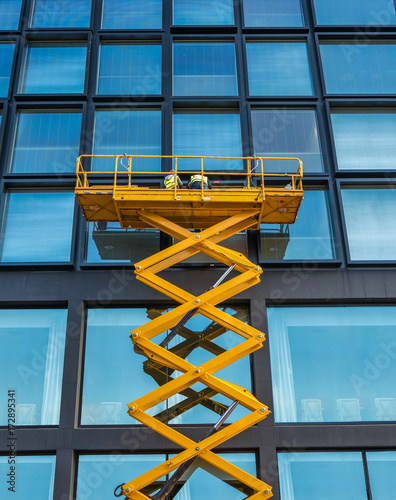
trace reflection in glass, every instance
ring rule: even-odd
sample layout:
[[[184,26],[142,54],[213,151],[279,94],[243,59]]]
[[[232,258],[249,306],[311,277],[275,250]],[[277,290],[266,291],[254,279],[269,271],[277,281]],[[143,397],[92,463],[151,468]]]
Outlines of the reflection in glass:
[[[319,25],[373,25],[377,26],[382,25],[387,26],[396,24],[396,7],[393,0],[353,0],[346,2],[342,0],[314,0],[314,4],[317,23]]]
[[[10,388],[14,389],[16,394],[16,422],[17,426],[36,425],[57,425],[59,420],[64,356],[67,310],[36,310],[0,310],[0,364],[1,368],[0,387],[1,392],[6,395]],[[7,405],[0,405],[0,426],[8,425],[7,414]]]
[[[339,170],[381,170],[396,169],[395,161],[396,155],[396,114],[395,110],[387,112],[383,110],[379,112],[358,110],[338,110],[332,112],[331,117],[338,166]]]
[[[0,97],[7,97],[9,88],[9,84],[12,66],[14,54],[15,44],[13,43],[0,43]]]
[[[371,492],[373,500],[393,500],[395,488],[396,488],[396,476],[394,472],[396,464],[396,451],[385,451],[383,452],[368,452],[366,453]]]
[[[74,192],[13,192],[8,194],[7,210],[4,219],[4,225],[2,229],[3,238],[0,242],[2,247],[1,262],[68,262],[70,257],[74,207]]]
[[[114,45],[102,44],[100,50],[100,61],[98,85],[98,94],[113,94],[140,95],[161,94],[161,45],[137,44],[122,44]]]
[[[290,225],[262,224],[260,232],[261,260],[324,260],[333,259],[337,256],[334,245],[333,226],[329,207],[328,192],[321,190],[304,190],[304,199],[301,204],[296,222]]]
[[[284,27],[295,26],[303,26],[303,18],[301,10],[300,0],[284,0],[281,2],[278,0],[244,0],[243,4],[244,10],[244,14],[245,26],[250,27],[262,27],[266,26],[275,27],[280,26]]]
[[[220,2],[217,0],[201,0],[198,2],[192,2],[188,0],[173,0],[173,25],[227,25],[234,24],[234,0],[223,0]]]
[[[17,486],[15,492],[7,489],[10,485],[6,481],[7,476],[10,472],[10,466],[8,463],[8,457],[0,456],[0,475],[4,480],[0,482],[0,495],[3,500],[14,500],[20,496],[17,492],[28,487],[29,491],[29,500],[48,500],[53,498],[53,493],[56,457],[43,455],[37,456],[22,456],[18,455],[16,467],[17,475]]]
[[[81,129],[81,113],[77,112],[70,113],[53,111],[20,111],[18,117],[11,169],[13,173],[49,173],[74,172],[77,158],[79,153],[79,148]]]
[[[396,234],[394,222],[394,216],[396,205],[396,190],[391,187],[383,187],[362,189],[344,188],[341,191],[350,258],[357,261],[377,261],[396,260]]]
[[[161,29],[162,25],[162,0],[136,0],[132,2],[131,0],[103,0],[103,6],[102,29],[128,30],[143,29]]]
[[[241,130],[239,113],[234,112],[184,112],[174,113],[173,120],[173,155],[193,155],[238,157],[242,156]],[[210,170],[242,170],[242,162],[237,160],[206,160],[204,164],[204,168]],[[178,169],[183,170],[193,170],[201,168],[200,160],[188,159],[180,159],[178,165]]]
[[[323,164],[319,141],[316,114],[315,110],[305,109],[305,110],[288,108],[290,109],[252,109],[252,119],[254,154],[258,156],[296,157],[303,161],[304,173],[311,172],[323,172]],[[264,163],[264,172],[296,173],[298,165],[297,161],[283,161],[271,160]]]
[[[342,500],[366,500],[367,498],[362,457],[360,452],[310,452],[306,453],[278,453],[281,500],[334,500],[334,481],[337,481],[337,499]]]
[[[396,58],[396,44],[385,42],[378,42],[364,45],[353,42],[321,42],[320,49],[326,89],[327,94],[396,94],[396,66],[394,62]]]
[[[0,5],[0,30],[17,30],[19,25],[19,21],[21,8],[22,0],[1,0]]]
[[[218,42],[206,43],[202,42],[192,43],[179,42],[174,44],[173,75],[173,94],[179,96],[233,95],[238,94],[237,87],[235,49],[234,44],[230,42]]]
[[[282,95],[290,95],[294,96],[303,95],[312,95],[313,91],[306,44],[301,42],[248,42],[246,46],[249,84],[249,94],[252,96],[267,95],[271,96]]]
[[[58,0],[55,2],[52,0],[35,0],[32,27],[37,28],[52,28],[89,27],[90,23],[91,4],[91,0]]]
[[[31,44],[27,49],[25,64],[19,88],[20,93],[42,94],[61,93],[82,93],[84,90],[84,84],[86,64],[86,56],[87,50],[86,46],[78,43],[69,42],[67,43],[39,43]]]
[[[396,307],[355,307],[302,307],[270,308],[268,313],[269,329],[269,340],[274,398],[275,422],[348,422],[371,421],[396,421],[396,412],[394,388],[396,383],[396,372],[392,368],[396,354]]]

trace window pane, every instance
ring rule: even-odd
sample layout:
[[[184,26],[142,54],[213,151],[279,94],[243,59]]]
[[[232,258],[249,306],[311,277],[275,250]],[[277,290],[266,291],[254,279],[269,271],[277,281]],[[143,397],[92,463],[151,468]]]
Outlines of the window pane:
[[[275,417],[277,422],[347,422],[370,421],[396,421],[396,402],[394,389],[396,381],[395,359],[396,355],[396,307],[306,307],[270,308],[268,314],[272,380],[273,385]],[[291,286],[298,287],[298,282]]]
[[[180,155],[217,156],[238,157],[242,156],[242,152],[240,118],[238,113],[230,112],[219,113],[211,112],[203,113],[202,112],[183,112],[175,113],[173,117],[173,155]],[[204,164],[204,168],[210,170],[242,170],[243,166],[241,161],[237,160],[206,160]],[[195,170],[201,168],[199,159],[180,159],[178,163],[178,169],[183,170]]]
[[[14,54],[15,44],[11,43],[0,43],[0,97],[7,97],[9,88],[9,84]]]
[[[18,115],[11,170],[15,173],[49,173],[74,172],[79,149],[81,129],[81,113],[75,112],[71,113],[52,111],[22,111]]]
[[[2,394],[6,394],[11,389],[15,390],[16,410],[16,425],[57,425],[59,421],[65,340],[67,310],[0,310],[0,364],[1,368],[0,389]],[[0,410],[0,425],[4,426],[8,425],[6,405],[1,405]]]
[[[86,47],[77,43],[65,43],[61,44],[47,43],[31,45],[27,50],[25,65],[20,85],[19,92],[36,94],[39,93],[82,93],[84,90],[84,84],[86,60]]]
[[[394,63],[396,58],[396,44],[387,42],[382,43],[360,44],[343,42],[337,43],[321,43],[320,50],[327,94],[390,94],[396,92],[396,67]]]
[[[380,170],[395,169],[396,145],[396,112],[393,110],[377,112],[373,110],[334,110],[331,115],[332,126],[338,165],[339,170]]]
[[[396,236],[394,215],[396,206],[396,189],[385,188],[351,189],[342,189],[342,198],[350,256],[352,260],[375,260],[379,261],[396,260]]]
[[[396,476],[394,472],[396,464],[396,451],[390,451],[388,452],[367,452],[366,456],[367,458],[368,470],[370,482],[370,486],[372,495],[372,500],[393,500],[394,492],[396,488]]]
[[[116,155],[121,154],[144,155],[161,155],[161,111],[156,109],[140,109],[131,111],[123,110],[115,111],[105,110],[96,112],[94,139],[94,154],[103,155]],[[132,171],[161,171],[160,159],[146,159],[142,158],[133,160],[132,165]],[[97,160],[93,165],[93,169],[99,171],[114,171],[114,159],[103,161]]]
[[[18,28],[21,8],[22,0],[1,0],[0,5],[0,30],[17,30]]]
[[[223,0],[219,2],[216,0],[201,0],[198,2],[193,2],[186,0],[173,0],[173,24],[178,25],[227,25],[234,24],[234,0]]]
[[[336,486],[338,500],[367,500],[362,455],[357,452],[311,452],[309,453],[278,453],[280,487],[282,500],[333,500],[335,487]]]
[[[105,263],[116,262],[130,262],[135,263],[154,254],[160,250],[160,234],[158,230],[152,229],[120,229],[119,223],[108,222],[98,223],[91,222],[87,224],[86,233],[86,262],[101,262]]]
[[[259,156],[292,157],[296,157],[303,161],[304,173],[311,172],[323,172],[323,164],[319,141],[316,114],[315,110],[281,109],[254,109],[252,113],[254,155]],[[296,173],[298,165],[296,161],[281,161],[271,160],[264,163],[264,171],[269,172],[276,172],[283,173],[287,172]]]
[[[315,11],[317,24],[322,25],[382,25],[386,26],[396,24],[395,3],[391,0],[353,0],[346,2],[342,0],[314,0]]]
[[[34,10],[32,23],[32,27],[39,28],[52,28],[85,27],[89,27],[90,23],[91,4],[91,0],[58,0],[55,2],[52,0],[35,0]]]
[[[280,95],[312,95],[313,91],[307,49],[305,43],[293,42],[289,43],[285,42],[250,42],[246,44],[249,85],[249,95],[267,95],[271,96]]]
[[[235,53],[234,44],[229,42],[201,43],[181,43],[174,43],[173,82],[173,89],[174,95],[185,96],[228,95],[238,95],[237,85]]]
[[[135,44],[126,44],[112,45],[102,44],[100,51],[100,62],[98,88],[98,94],[121,94],[134,95],[161,94],[161,45]]]
[[[13,192],[8,195],[8,203],[2,235],[2,262],[65,262],[70,260],[70,256],[73,220],[74,202],[74,193],[59,192],[55,193],[47,192]]]
[[[10,466],[8,463],[8,457],[0,456],[0,475],[4,480],[0,482],[0,495],[3,500],[13,500],[19,496],[18,491],[29,489],[29,500],[44,500],[53,498],[53,491],[55,468],[55,456],[17,456],[15,467],[15,473],[16,485],[15,492],[8,489],[11,485],[5,480],[10,471]]]
[[[303,26],[303,18],[301,10],[300,0],[284,0],[281,2],[278,0],[244,0],[243,4],[244,8],[244,14],[245,26],[249,27],[272,26],[270,27],[285,26]]]
[[[318,190],[316,191],[304,190],[304,199],[301,204],[295,224],[286,225],[268,224],[261,225],[260,234],[261,260],[324,260],[333,259],[337,256],[334,246],[333,226],[330,213],[328,195],[327,191]]]
[[[102,28],[119,30],[124,29],[132,30],[137,29],[162,29],[162,0],[136,0],[132,2],[131,0],[104,0],[103,9]]]

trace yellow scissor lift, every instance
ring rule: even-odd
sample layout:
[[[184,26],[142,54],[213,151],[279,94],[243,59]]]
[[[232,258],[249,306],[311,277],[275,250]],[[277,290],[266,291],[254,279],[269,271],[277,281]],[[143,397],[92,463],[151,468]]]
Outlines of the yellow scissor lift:
[[[270,486],[210,451],[265,418],[269,412],[267,407],[261,403],[246,389],[216,377],[215,373],[260,348],[265,339],[263,333],[245,323],[239,314],[230,315],[216,306],[259,282],[262,269],[243,255],[218,244],[231,236],[248,229],[258,230],[264,223],[285,225],[294,223],[303,197],[302,180],[302,163],[298,158],[162,156],[132,155],[81,155],[77,161],[77,182],[75,193],[86,220],[93,222],[119,222],[121,228],[155,228],[168,234],[180,242],[135,264],[136,278],[174,300],[181,305],[163,313],[149,308],[151,321],[130,332],[135,351],[146,356],[144,368],[159,384],[158,388],[128,405],[129,415],[172,441],[184,450],[175,456],[135,479],[120,485],[114,494],[136,500],[160,500],[173,498],[176,484],[187,477],[195,459],[199,458],[211,471],[218,470],[218,477],[248,495],[250,499],[266,499],[272,496]],[[181,188],[165,189],[152,183],[144,183],[142,179],[164,177],[170,173],[137,171],[133,164],[148,158],[170,162],[175,172],[183,178],[197,173],[197,169],[190,171],[179,168],[186,159],[199,162],[201,174],[208,175],[204,164],[216,161],[244,161],[246,173],[215,171],[209,177],[218,179],[211,190]],[[214,286],[197,297],[158,276],[160,272],[200,252],[205,254],[230,267],[223,277],[232,270],[239,271],[238,275]],[[199,404],[220,414],[220,420],[201,442],[193,441],[165,422]],[[264,172],[264,161],[296,161],[297,174],[268,174]],[[213,322],[211,327],[197,335],[185,326],[186,321],[198,313]],[[234,332],[242,339],[241,343],[226,350],[212,341],[227,330]],[[170,411],[151,416],[146,411],[178,394],[186,398],[172,407]],[[199,366],[195,366],[185,359],[198,346],[216,355]],[[221,428],[222,423],[238,403],[250,412],[233,423]],[[112,161],[113,168],[101,171],[91,168],[89,162]],[[228,407],[211,399],[218,393],[234,402]],[[169,349],[169,341],[178,333],[184,341]],[[158,345],[152,339],[170,330],[165,340]],[[207,388],[199,392],[190,388],[199,381]],[[169,481],[159,481],[174,471]],[[159,490],[154,497],[148,495]],[[178,371],[181,375],[172,377]]]

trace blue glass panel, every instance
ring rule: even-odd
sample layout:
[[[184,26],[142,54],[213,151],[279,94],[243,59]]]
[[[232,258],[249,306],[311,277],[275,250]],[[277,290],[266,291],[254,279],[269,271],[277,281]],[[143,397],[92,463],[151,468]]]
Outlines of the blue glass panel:
[[[79,149],[81,129],[81,113],[71,113],[51,111],[35,112],[24,112],[19,113],[15,141],[11,170],[15,173],[49,173],[74,172]]]
[[[102,29],[113,29],[117,30],[124,29],[130,30],[139,29],[162,29],[162,0],[104,0],[103,8]]]
[[[184,96],[229,95],[238,95],[237,85],[235,53],[234,43],[218,42],[213,43],[174,43],[173,80],[173,95]]]
[[[319,142],[316,114],[315,110],[283,109],[260,109],[252,110],[252,119],[254,154],[258,156],[287,157],[296,157],[303,161],[304,173],[311,172],[323,172],[323,166],[322,157]],[[298,165],[297,161],[272,160],[264,162],[264,172],[296,173]]]
[[[342,198],[349,249],[351,259],[356,261],[365,260],[383,261],[390,260],[396,260],[396,232],[394,229],[394,216],[396,205],[396,190],[391,188],[370,188],[366,189],[342,189]]]
[[[282,26],[286,27],[293,26],[303,26],[303,18],[301,10],[300,0],[284,0],[281,2],[278,0],[244,0],[243,4],[244,10],[244,14],[245,26],[252,27],[270,26],[273,27]]]
[[[102,44],[100,52],[100,62],[98,88],[98,94],[115,94],[140,95],[161,94],[161,45],[155,45],[127,44],[112,45]]]
[[[64,262],[70,260],[71,243],[74,207],[74,194],[62,192],[55,193],[47,192],[14,192],[9,194],[8,208],[5,219],[5,226],[3,230],[2,253],[1,262]]]
[[[15,465],[16,479],[16,487],[14,491],[8,489],[11,485],[7,483],[6,477],[10,472],[10,466],[8,463],[8,457],[0,456],[0,474],[3,479],[0,483],[0,495],[3,500],[14,500],[22,496],[27,496],[22,491],[29,487],[29,500],[44,500],[53,498],[53,492],[55,468],[55,456],[47,456],[17,456]]]
[[[144,155],[161,155],[161,111],[156,109],[148,110],[143,109],[130,111],[123,110],[117,111],[104,110],[96,112],[94,139],[94,154],[114,155],[121,154]],[[160,171],[161,167],[159,159],[146,159],[142,158],[133,160],[132,165],[132,171]],[[94,162],[93,169],[99,171],[114,171],[114,159],[109,160],[98,160]]]
[[[249,95],[267,95],[271,96],[280,95],[312,95],[313,91],[306,44],[297,42],[250,42],[246,44],[249,85]]]
[[[11,43],[0,43],[0,97],[7,97],[9,88],[9,84],[12,66],[14,54],[15,44]]]
[[[318,190],[316,191],[304,190],[304,199],[301,204],[295,224],[289,225],[263,224],[260,231],[261,259],[266,260],[321,260],[334,259],[336,255],[334,245],[333,226],[330,214],[328,195],[327,191]]]
[[[369,476],[372,500],[393,500],[396,487],[396,477],[395,473],[396,461],[396,451],[390,451],[388,452],[367,452],[366,457],[367,457],[368,471]]]
[[[331,113],[332,126],[339,170],[380,170],[395,169],[396,147],[396,112],[380,110],[382,112],[368,111],[338,110]]]
[[[310,453],[282,453],[278,454],[281,500],[334,500],[334,492],[336,488],[338,500],[367,500],[362,455],[357,452],[314,452]]]
[[[190,112],[174,113],[173,122],[173,155],[191,155],[241,157],[242,153],[240,118],[238,113]],[[235,160],[206,160],[204,163],[204,169],[213,170],[242,170],[243,166],[241,161]],[[190,159],[180,159],[178,165],[179,170],[193,170],[200,169],[200,160]]]
[[[340,42],[336,44],[322,43],[320,47],[326,90],[330,94],[396,94],[396,44],[384,43],[361,44]]]
[[[21,8],[22,0],[1,0],[0,5],[0,30],[17,30],[18,28]]]
[[[396,357],[396,307],[353,307],[304,307],[270,308],[268,314],[272,380],[273,385],[275,417],[277,422],[335,422],[396,421],[396,406],[394,390],[396,379],[395,361]],[[297,291],[303,278],[296,275],[285,278],[293,291]]]
[[[234,24],[234,0],[201,0],[198,2],[192,2],[188,0],[173,0],[173,24],[178,25],[227,25]]]
[[[373,25],[377,26],[380,25],[387,26],[396,24],[395,4],[393,0],[351,0],[347,2],[340,0],[314,0],[315,11],[317,24],[322,25]]]
[[[64,355],[67,310],[0,310],[0,364],[1,368],[0,387],[1,392],[6,395],[9,389],[13,389],[15,393],[16,407],[16,422],[17,426],[30,425],[57,425],[59,421]],[[7,426],[7,405],[1,405],[0,410],[0,425]]]
[[[56,44],[49,43],[45,44],[37,44],[30,46],[27,50],[25,68],[19,90],[22,93],[33,93],[31,94],[44,93],[48,94],[55,93],[82,93],[84,89],[84,83],[86,64],[86,47],[76,43],[72,43]]]
[[[90,23],[91,5],[91,0],[58,0],[55,2],[52,0],[35,0],[34,12],[33,14],[32,27],[39,28],[54,28],[85,27],[89,27]]]

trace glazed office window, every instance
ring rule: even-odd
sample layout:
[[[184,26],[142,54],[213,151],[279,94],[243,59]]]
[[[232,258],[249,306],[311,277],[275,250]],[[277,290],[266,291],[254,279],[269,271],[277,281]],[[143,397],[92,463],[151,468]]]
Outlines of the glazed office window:
[[[233,42],[175,42],[173,48],[173,94],[177,96],[205,96],[209,95],[218,96],[233,96],[238,94],[236,70],[235,47]]]
[[[22,75],[19,87],[19,92],[27,94],[44,94],[83,93],[86,67],[86,58],[87,50],[86,45],[76,42],[68,42],[60,43],[32,43],[26,49]]]
[[[303,161],[304,173],[323,172],[323,163],[320,144],[316,113],[314,109],[291,109],[279,108],[277,109],[252,109],[251,115],[252,119],[253,139],[254,155],[259,156],[282,157],[296,157]],[[263,161],[264,172],[296,173],[298,166],[296,161],[275,160]],[[255,170],[261,170],[260,166]]]
[[[152,229],[121,229],[118,222],[98,223],[89,222],[86,226],[86,250],[85,261],[91,263],[107,263],[116,262],[135,263],[152,255],[160,251],[160,234],[158,230]]]
[[[157,388],[158,384],[153,377],[158,375],[157,369],[152,376],[148,369],[146,374],[143,369],[146,358],[134,352],[130,338],[130,332],[166,311],[162,308],[149,306],[148,308],[122,309],[92,309],[88,311],[86,335],[81,425],[141,425],[126,413],[126,405]],[[181,395],[176,395],[146,411],[148,414],[159,417],[162,411],[168,410],[168,421],[173,424],[214,423],[219,419],[218,414],[201,405],[194,406],[188,411],[180,415],[173,414],[174,408],[186,398]],[[248,356],[217,372],[216,376],[251,390],[250,360]],[[228,349],[241,342],[240,336],[228,331],[213,340],[213,349]],[[194,332],[203,332],[211,326],[211,321],[199,315],[187,322],[186,328]],[[189,354],[188,361],[198,366],[213,357],[213,353],[200,347]],[[115,275],[111,287],[115,290],[121,290],[129,285],[122,273]],[[246,309],[239,307],[227,307],[226,312],[246,322]],[[239,406],[226,422],[234,422],[246,414],[245,408]],[[217,403],[229,406],[231,402],[220,394],[213,398]],[[168,347],[173,347],[183,341],[182,337],[177,336]],[[205,388],[204,384],[196,383],[192,389],[199,391]],[[161,342],[165,336],[166,332],[154,340],[155,344]],[[125,376],[125,366],[129,367],[127,376]],[[165,374],[164,381],[169,380]],[[176,372],[170,375],[176,377]]]
[[[6,42],[0,42],[0,97],[7,97],[9,89],[9,85],[12,67],[14,55],[15,48],[15,44]]]
[[[366,26],[371,25],[378,26],[380,25],[387,26],[396,24],[396,7],[393,0],[353,0],[346,3],[341,0],[337,0],[329,2],[325,0],[314,0],[316,20],[318,25],[362,25]]]
[[[394,473],[396,462],[396,451],[385,451],[383,452],[367,452],[366,454],[368,470],[368,474],[370,481],[370,486],[373,500],[392,500],[392,496],[396,486],[396,478]]]
[[[394,94],[396,90],[396,67],[394,63],[396,56],[396,44],[390,41],[374,42],[367,44],[358,44],[354,41],[327,42],[323,41],[320,44],[320,51],[323,69],[326,91],[329,94]]]
[[[329,205],[329,198],[328,191],[322,190],[312,190],[304,189],[304,199],[300,206],[296,222],[291,225],[269,224],[262,224],[260,231],[260,261],[275,260],[331,260],[337,258],[331,212]]]
[[[18,113],[14,141],[11,169],[12,173],[74,173],[76,166],[76,158],[78,157],[81,131],[81,112],[67,112],[63,110],[37,110],[33,111],[23,110]]]
[[[36,28],[82,28],[90,26],[91,0],[58,0],[55,2],[52,0],[35,0],[33,15],[31,23],[31,27]]]
[[[219,2],[216,0],[202,0],[199,2],[193,2],[186,0],[173,0],[173,25],[234,25],[234,0],[223,0]]]
[[[396,261],[396,233],[394,229],[394,213],[396,205],[396,190],[392,186],[380,187],[371,186],[366,188],[349,188],[344,186],[341,191],[348,245],[351,261]]]
[[[162,0],[136,0],[132,2],[131,0],[103,0],[102,29],[126,30],[147,29],[162,29]]]
[[[331,422],[396,421],[396,401],[394,391],[396,380],[395,360],[396,356],[396,308],[376,306],[352,307],[302,307],[270,308],[268,314],[269,340],[274,401],[274,413],[276,422]],[[300,277],[290,277],[290,283],[293,290],[298,290]]]
[[[365,110],[335,109],[331,113],[331,120],[337,160],[338,169],[343,170],[395,170],[396,144],[394,139],[396,135],[396,109]]]
[[[44,191],[40,192],[26,191],[9,192],[6,198],[6,210],[3,218],[2,237],[0,241],[1,255],[1,262],[70,262],[73,219],[74,211],[74,192],[56,192]]]
[[[173,155],[184,155],[242,157],[242,147],[240,117],[238,112],[228,111],[186,111],[174,112],[173,119]],[[242,170],[243,166],[241,160],[205,160],[204,165],[205,170],[221,171],[230,170]],[[200,159],[179,159],[178,166],[179,170],[193,170],[201,168]]]
[[[33,425],[58,425],[59,421],[65,342],[67,311],[58,309],[48,310],[11,310],[1,309],[0,314],[0,356],[1,366],[0,389],[5,396],[10,388],[15,391],[16,424],[20,426]],[[0,409],[0,426],[7,426],[7,408],[4,404]]]
[[[117,110],[97,110],[95,116],[94,143],[93,153],[99,155],[131,154],[136,155],[161,155],[161,110],[153,108],[151,109]],[[147,159],[141,158],[132,160],[132,171],[161,171],[161,166],[160,159]],[[114,159],[107,160],[103,160],[96,159],[93,164],[93,169],[99,171],[114,171]]]
[[[53,493],[56,456],[43,455],[35,456],[27,456],[18,454],[16,459],[15,470],[16,487],[14,491],[9,490],[10,484],[7,483],[9,477],[6,475],[10,473],[10,465],[8,462],[9,456],[0,456],[0,473],[4,480],[0,484],[0,495],[3,500],[11,500],[19,496],[17,492],[25,488],[29,487],[29,500],[48,500],[53,498]]]
[[[352,498],[356,500],[368,500],[362,456],[360,452],[307,452],[305,453],[278,453],[278,459],[281,500],[288,500],[332,500],[334,496],[334,481],[337,481],[337,497],[341,500],[348,500]]]
[[[22,0],[2,0],[0,3],[0,30],[17,30],[19,25],[19,21],[21,8]]]
[[[302,42],[247,42],[246,46],[249,88],[249,95],[254,96],[307,96],[313,94],[313,90],[308,56],[306,43]]]
[[[278,0],[261,1],[263,0],[244,0],[243,4],[244,12],[244,23],[246,27],[300,27],[304,25],[304,21],[301,9],[300,0],[285,0],[281,2]]]
[[[161,45],[157,44],[136,44],[123,44],[102,44],[100,48],[100,60],[98,86],[97,90],[98,94],[131,95],[157,95],[161,94]]]

